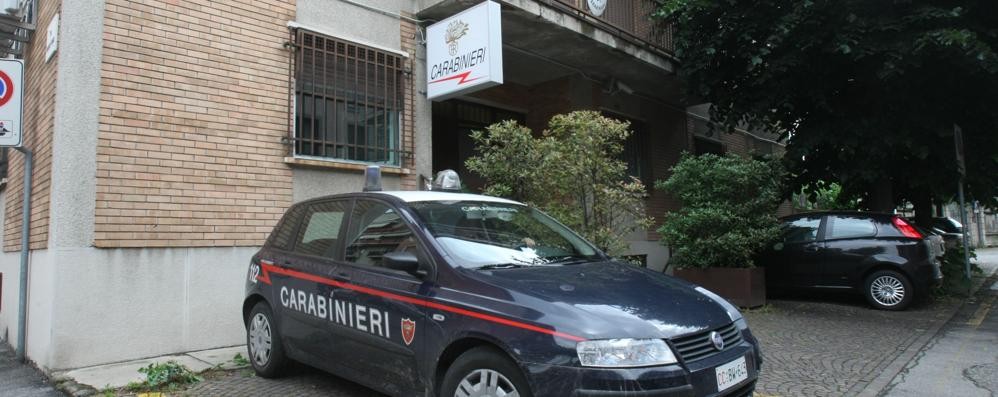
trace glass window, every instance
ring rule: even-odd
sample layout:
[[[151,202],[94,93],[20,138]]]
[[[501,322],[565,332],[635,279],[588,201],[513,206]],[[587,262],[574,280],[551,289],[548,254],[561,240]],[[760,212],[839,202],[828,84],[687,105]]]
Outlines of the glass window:
[[[554,265],[580,260],[593,260],[602,258],[596,249],[569,230],[542,213],[522,205],[475,201],[445,202],[429,201],[410,204],[436,240],[454,260],[455,265],[470,268],[493,267],[513,267]]]
[[[417,253],[417,243],[410,229],[396,211],[387,205],[379,202],[367,200],[358,200],[354,209],[347,237],[347,244],[345,250],[345,257],[346,261],[361,265],[381,267],[383,254],[393,252],[408,252]]]
[[[304,206],[295,206],[289,210],[272,233],[270,239],[271,245],[275,248],[285,250],[289,249],[298,225],[300,222],[301,216],[304,211]]]
[[[787,243],[798,243],[811,242],[817,240],[818,232],[821,219],[820,215],[812,217],[804,217],[787,222],[782,225],[784,240]]]
[[[859,217],[838,215],[829,217],[829,224],[826,239],[836,239],[849,238],[868,237],[875,236],[877,232],[876,226],[871,220]]]
[[[294,252],[308,255],[321,256],[329,258],[338,259],[337,251],[340,234],[348,202],[342,201],[316,203],[309,206],[305,211],[304,223],[298,232],[297,241]]]
[[[299,29],[296,35],[295,90],[294,110],[295,114],[295,155],[322,157],[395,165],[400,165],[400,136],[403,108],[404,67],[402,56]]]

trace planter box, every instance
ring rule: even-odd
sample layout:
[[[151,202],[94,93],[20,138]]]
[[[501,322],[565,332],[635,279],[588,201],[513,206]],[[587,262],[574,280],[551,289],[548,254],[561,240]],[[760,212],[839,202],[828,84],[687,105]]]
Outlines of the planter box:
[[[750,268],[715,268],[701,269],[676,269],[673,276],[698,284],[723,297],[733,304],[740,307],[757,307],[766,304],[765,278],[764,269],[760,267]]]

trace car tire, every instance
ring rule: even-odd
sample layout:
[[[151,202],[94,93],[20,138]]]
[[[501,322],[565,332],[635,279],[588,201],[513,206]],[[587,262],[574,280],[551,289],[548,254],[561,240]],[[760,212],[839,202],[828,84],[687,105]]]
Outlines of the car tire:
[[[281,376],[289,361],[284,351],[281,336],[270,307],[266,302],[258,302],[251,311],[246,325],[247,337],[248,358],[257,375],[264,378],[273,378]]]
[[[521,397],[531,397],[532,393],[521,370],[517,366],[507,355],[496,349],[487,347],[476,347],[460,355],[449,367],[443,380],[439,397],[465,397],[475,395],[474,390],[481,390],[477,387],[488,387],[493,383],[493,387],[499,388],[507,394],[514,391]],[[503,395],[496,392],[492,392],[484,395]]]
[[[869,303],[877,309],[898,311],[906,309],[912,302],[915,297],[915,292],[912,284],[907,277],[898,271],[890,270],[880,270],[869,275],[866,279],[864,285],[864,294]]]

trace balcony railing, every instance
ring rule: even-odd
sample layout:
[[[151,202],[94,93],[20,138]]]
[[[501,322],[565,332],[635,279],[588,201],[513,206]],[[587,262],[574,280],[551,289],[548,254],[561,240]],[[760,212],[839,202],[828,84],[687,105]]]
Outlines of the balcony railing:
[[[654,47],[671,55],[674,51],[673,38],[673,26],[658,20],[652,20],[651,15],[657,6],[657,2],[653,0],[606,0],[606,8],[600,16],[595,16],[589,8],[586,0],[555,0],[552,4],[560,4],[569,8],[577,15],[600,25],[604,28],[626,37]]]

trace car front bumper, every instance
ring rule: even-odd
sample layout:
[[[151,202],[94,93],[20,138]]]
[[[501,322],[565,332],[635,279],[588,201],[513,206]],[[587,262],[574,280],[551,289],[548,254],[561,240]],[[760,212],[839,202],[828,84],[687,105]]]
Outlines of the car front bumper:
[[[751,396],[758,376],[761,359],[756,348],[746,340],[738,345],[707,358],[684,365],[678,364],[656,367],[634,368],[593,368],[530,363],[523,363],[534,396],[616,397],[725,396]],[[718,394],[715,368],[740,358],[745,357],[748,374],[746,379]]]

